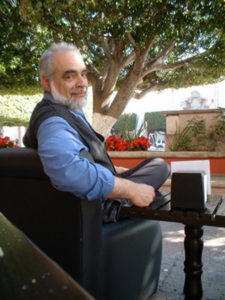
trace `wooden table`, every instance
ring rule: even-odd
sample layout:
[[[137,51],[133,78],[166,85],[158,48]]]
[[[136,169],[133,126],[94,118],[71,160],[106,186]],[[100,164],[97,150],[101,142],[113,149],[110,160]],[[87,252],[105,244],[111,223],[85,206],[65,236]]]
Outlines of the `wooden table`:
[[[185,300],[200,300],[203,296],[203,292],[201,280],[202,270],[202,253],[204,244],[202,238],[204,233],[203,229],[203,225],[219,227],[225,227],[225,202],[222,197],[213,205],[211,205],[201,212],[194,211],[172,210],[170,205],[170,201],[167,194],[163,201],[156,202],[153,207],[141,208],[133,206],[131,207],[122,207],[120,211],[120,218],[142,218],[173,222],[183,223],[185,227],[185,233],[184,244],[185,256],[184,265],[185,279],[183,293],[184,291]]]

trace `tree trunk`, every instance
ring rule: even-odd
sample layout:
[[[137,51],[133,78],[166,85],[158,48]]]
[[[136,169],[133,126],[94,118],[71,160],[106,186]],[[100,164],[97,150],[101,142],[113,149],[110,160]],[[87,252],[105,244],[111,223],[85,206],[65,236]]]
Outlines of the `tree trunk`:
[[[20,146],[21,148],[22,144],[22,133],[21,126],[18,126],[18,146]]]
[[[0,137],[3,137],[4,135],[4,130],[2,126],[0,126]]]
[[[110,133],[112,127],[115,123],[117,120],[117,118],[112,117],[108,115],[103,114],[96,112],[94,112],[93,115],[92,124],[94,129],[105,137],[106,137],[111,134]]]
[[[120,84],[117,91],[113,95],[113,90],[115,90],[116,79],[118,80],[121,69],[120,65],[122,61],[123,56],[122,47],[117,47],[117,55],[113,55],[118,59],[116,60],[112,60],[108,69],[108,73],[105,80],[101,80],[101,76],[99,74],[90,78],[92,83],[93,89],[93,126],[96,131],[100,133],[105,137],[108,136],[112,127],[118,119],[123,112],[130,100],[134,95],[137,86],[142,82],[143,70],[148,47],[141,51],[136,50],[136,59],[134,64]]]
[[[92,124],[94,129],[105,137],[109,135],[112,127],[116,122],[125,109],[127,105],[132,97],[138,81],[139,77],[133,74],[129,77],[126,83],[122,83],[117,93],[111,96],[109,95],[107,99],[102,100],[102,96],[101,92],[97,89],[93,87],[93,115]]]

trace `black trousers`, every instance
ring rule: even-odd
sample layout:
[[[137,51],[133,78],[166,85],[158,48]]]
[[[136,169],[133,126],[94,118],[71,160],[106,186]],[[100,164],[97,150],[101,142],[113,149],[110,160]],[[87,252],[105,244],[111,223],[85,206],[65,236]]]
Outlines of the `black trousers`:
[[[170,174],[170,170],[168,165],[163,159],[159,158],[150,158],[143,161],[136,166],[118,175],[118,177],[124,178],[132,181],[138,183],[144,183],[152,186],[155,188],[156,192],[166,180]],[[118,220],[119,211],[122,205],[131,205],[130,201],[126,199],[108,199],[103,201],[102,205],[103,209],[103,222],[106,223],[119,221]]]

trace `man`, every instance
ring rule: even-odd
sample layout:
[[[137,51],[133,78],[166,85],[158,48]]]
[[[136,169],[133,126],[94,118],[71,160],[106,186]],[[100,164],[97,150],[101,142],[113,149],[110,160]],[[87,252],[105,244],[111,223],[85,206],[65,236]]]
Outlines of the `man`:
[[[43,53],[39,63],[40,80],[44,91],[44,98],[36,107],[31,117],[30,123],[24,139],[24,144],[29,147],[37,148],[44,170],[49,177],[54,187],[60,190],[70,192],[80,198],[85,198],[89,200],[98,199],[103,199],[103,206],[106,222],[117,220],[120,204],[127,203],[141,207],[149,206],[154,200],[155,192],[169,176],[169,166],[161,159],[157,158],[144,161],[136,167],[128,170],[121,167],[114,167],[103,146],[103,137],[94,131],[83,115],[82,107],[86,104],[88,83],[86,67],[79,51],[73,44],[59,43],[53,45]]]

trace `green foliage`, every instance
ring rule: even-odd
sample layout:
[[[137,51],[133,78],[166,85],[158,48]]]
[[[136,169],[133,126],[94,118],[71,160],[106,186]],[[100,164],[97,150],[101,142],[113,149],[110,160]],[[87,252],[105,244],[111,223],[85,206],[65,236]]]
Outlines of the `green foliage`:
[[[205,120],[201,119],[196,119],[196,118],[189,120],[187,124],[182,131],[180,128],[177,128],[175,135],[172,141],[169,146],[170,151],[216,151],[220,145],[223,145],[225,141],[225,110],[221,109],[216,117],[217,121],[214,126],[206,130]]]
[[[162,113],[158,112],[146,112],[144,116],[144,121],[145,127],[147,131],[148,135],[149,135],[150,132],[159,131],[166,131],[166,118]]]
[[[171,151],[191,151],[202,150],[205,148],[206,144],[206,140],[208,139],[206,131],[206,126],[205,121],[206,120],[193,118],[194,119],[189,120],[183,130],[180,130],[180,128],[177,128],[175,136],[173,140],[173,143],[169,147]]]
[[[188,120],[188,126],[195,137],[204,137],[206,134],[206,127],[205,120],[201,119],[199,119],[193,118],[192,120]]]
[[[224,31],[225,25],[225,5],[223,0],[182,1],[184,0],[168,1],[157,0],[151,1],[139,0],[125,1],[109,0],[105,1],[97,0],[80,1],[76,0],[66,1],[57,1],[49,0],[43,1],[19,0],[15,1],[3,0],[0,5],[1,18],[0,31],[0,45],[1,49],[0,68],[0,75],[5,84],[15,85],[23,82],[35,84],[38,75],[37,70],[37,60],[43,50],[54,41],[63,40],[76,43],[87,58],[87,63],[94,66],[99,71],[103,70],[113,49],[119,46],[126,55],[144,50],[147,42],[151,41],[151,46],[147,55],[146,66],[150,67],[161,53],[165,52],[165,60],[160,69],[155,68],[143,78],[145,82],[139,87],[143,89],[150,84],[159,89],[171,87],[181,87],[218,81],[224,75],[225,65],[225,51],[221,51],[225,45]],[[131,63],[122,68],[118,80],[119,84],[132,69],[135,62],[131,60]],[[179,65],[180,60],[194,58],[187,64]],[[166,48],[174,41],[174,46],[166,52]],[[174,68],[165,67],[175,63]],[[108,44],[104,46],[104,39]],[[127,38],[129,33],[132,38]]]
[[[75,43],[83,54],[88,70],[88,77],[93,86],[94,111],[100,114],[113,116],[112,120],[117,119],[124,110],[127,104],[132,97],[140,98],[148,92],[168,88],[177,88],[212,83],[225,79],[225,17],[225,0],[188,0],[156,0],[152,1],[140,0],[121,1],[115,0],[85,0],[56,1],[52,0],[39,1],[29,0],[1,0],[0,5],[0,84],[9,90],[23,86],[38,86],[38,59],[43,51],[53,42],[63,41]],[[116,96],[112,99],[113,91],[117,91]]]
[[[7,95],[5,94],[4,96],[0,96],[0,126],[27,126],[30,118],[31,113],[36,103],[40,101],[42,96],[41,94],[37,94],[32,96],[28,95],[27,96],[13,95]]]
[[[219,139],[221,137],[225,137],[225,111],[224,109],[220,109],[218,116],[216,117],[217,121],[215,127],[214,134],[215,132],[215,137]]]
[[[29,95],[30,96],[34,96],[37,94],[39,95],[43,93],[43,90],[40,85],[31,85],[33,86],[22,85],[10,88],[10,89],[5,86],[1,85],[0,86],[0,96],[4,96],[8,97],[13,96],[21,96],[25,97]]]
[[[179,127],[178,129],[177,127],[176,132],[171,145],[169,145],[169,149],[172,151],[187,151],[191,150],[191,139],[190,132],[191,130],[189,126],[187,126],[182,130],[181,131]]]
[[[114,125],[112,128],[112,131],[116,133],[118,135],[122,136],[127,139],[129,140],[131,132],[136,132],[137,122],[138,124],[138,119],[137,114],[133,113],[124,113],[126,114],[122,114],[118,120]]]
[[[32,112],[36,104],[42,99],[43,95],[43,91],[40,86],[24,86],[11,89],[9,94],[8,89],[4,87],[0,86],[0,126],[27,126]],[[84,112],[89,122],[91,122],[92,110],[91,103],[91,99],[88,99],[88,104],[84,108]]]
[[[37,86],[38,82],[38,72],[37,67],[39,58],[49,41],[49,34],[46,30],[42,29],[38,26],[34,25],[29,21],[21,17],[21,1],[19,0],[12,1],[8,0],[2,0],[0,3],[0,50],[0,79],[1,85],[8,89],[8,93],[11,88],[19,88],[22,86]]]
[[[219,147],[224,149],[225,141],[225,109],[223,109],[221,108],[217,116],[216,117],[216,123],[209,133],[209,137],[211,138],[215,150],[218,146]]]

